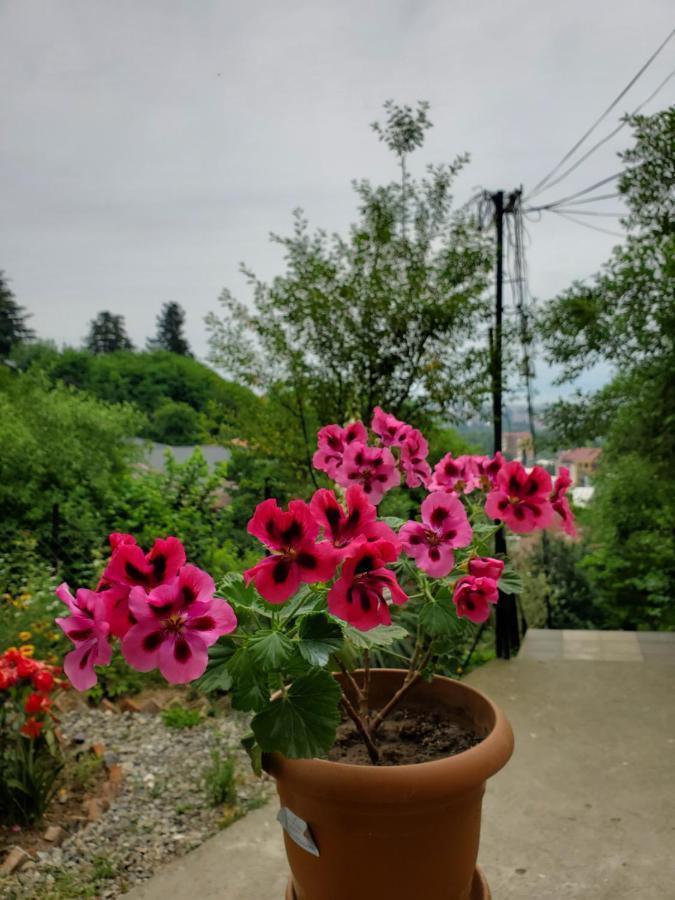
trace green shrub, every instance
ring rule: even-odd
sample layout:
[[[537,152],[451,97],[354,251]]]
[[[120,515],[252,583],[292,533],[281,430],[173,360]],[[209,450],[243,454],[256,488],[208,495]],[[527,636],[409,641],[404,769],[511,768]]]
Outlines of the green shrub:
[[[172,728],[191,728],[199,725],[202,720],[202,715],[200,710],[195,708],[186,708],[178,706],[174,706],[162,711],[162,718],[166,726]]]
[[[233,805],[237,802],[235,760],[231,755],[222,756],[218,750],[212,750],[211,755],[211,763],[204,771],[204,786],[208,802],[213,806],[225,804]]]

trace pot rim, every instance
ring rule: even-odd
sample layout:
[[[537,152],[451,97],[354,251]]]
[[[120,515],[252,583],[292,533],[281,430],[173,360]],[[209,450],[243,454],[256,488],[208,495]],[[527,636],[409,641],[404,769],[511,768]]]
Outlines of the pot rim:
[[[435,760],[391,766],[377,766],[338,762],[319,758],[289,759],[276,752],[263,754],[264,768],[277,779],[282,779],[287,783],[295,782],[302,783],[302,789],[324,793],[332,787],[341,795],[352,794],[356,800],[364,788],[372,788],[401,793],[414,779],[416,795],[437,796],[442,794],[475,788],[502,768],[512,755],[514,744],[513,731],[503,712],[493,701],[479,690],[460,681],[436,674],[431,682],[452,685],[453,690],[470,695],[488,710],[494,720],[489,734],[474,746],[457,754]],[[406,674],[404,669],[371,669],[371,677],[381,673],[390,676]]]

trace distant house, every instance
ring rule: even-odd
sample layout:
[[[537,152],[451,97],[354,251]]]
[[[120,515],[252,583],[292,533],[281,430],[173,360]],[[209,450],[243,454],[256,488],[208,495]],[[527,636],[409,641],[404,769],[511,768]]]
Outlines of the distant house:
[[[524,464],[529,464],[533,459],[533,445],[532,436],[529,431],[508,431],[503,433],[502,445],[504,454],[511,459],[516,459],[520,461]]]
[[[142,465],[154,471],[165,472],[165,454],[168,449],[179,464],[187,461],[197,449],[201,450],[210,471],[214,470],[217,464],[228,461],[231,457],[231,451],[227,448],[217,445],[203,445],[173,446],[155,442],[146,441],[139,439],[138,443],[148,448],[143,457]]]
[[[558,457],[558,462],[559,466],[564,466],[569,469],[573,484],[576,488],[588,485],[597,468],[602,452],[602,448],[587,447],[585,448],[578,448],[561,451]]]

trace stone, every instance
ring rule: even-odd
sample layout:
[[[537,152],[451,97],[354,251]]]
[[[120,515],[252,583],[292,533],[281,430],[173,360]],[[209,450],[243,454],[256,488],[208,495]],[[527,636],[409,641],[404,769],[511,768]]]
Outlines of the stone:
[[[103,757],[105,753],[105,747],[102,743],[96,742],[92,744],[90,748],[93,755],[99,759]]]
[[[151,714],[156,715],[160,713],[162,709],[161,705],[155,700],[151,698],[147,698],[141,705],[140,708],[142,712]]]
[[[33,861],[31,857],[22,847],[14,846],[10,848],[8,853],[0,866],[0,875],[9,875],[19,871],[28,863]]]
[[[56,846],[58,846],[62,843],[66,836],[66,831],[61,826],[55,825],[50,825],[46,830],[43,836],[44,839],[52,843]]]
[[[141,707],[135,701],[130,698],[125,698],[121,701],[120,706],[121,710],[125,712],[136,713],[141,712]]]
[[[97,821],[102,815],[104,811],[103,803],[98,798],[91,798],[83,802],[83,809],[89,822]]]
[[[118,713],[118,708],[107,698],[103,698],[101,701],[100,706],[103,710],[109,713]]]

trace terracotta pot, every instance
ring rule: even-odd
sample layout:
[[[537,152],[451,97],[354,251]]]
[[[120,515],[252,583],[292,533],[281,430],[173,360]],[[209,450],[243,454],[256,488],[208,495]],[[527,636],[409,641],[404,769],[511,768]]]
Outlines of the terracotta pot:
[[[453,719],[462,721],[484,737],[480,744],[455,756],[420,764],[383,767],[350,765],[317,759],[292,761],[276,753],[265,756],[265,767],[276,779],[280,803],[306,823],[319,855],[310,853],[283,831],[292,876],[286,896],[288,900],[485,900],[491,895],[477,867],[482,798],[486,780],[506,764],[513,751],[513,732],[502,712],[483,694],[463,683],[438,676],[430,683],[419,681],[400,703],[402,708],[433,711],[446,710]],[[371,703],[375,709],[383,705],[402,684],[403,670],[385,669],[371,672]]]

